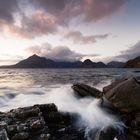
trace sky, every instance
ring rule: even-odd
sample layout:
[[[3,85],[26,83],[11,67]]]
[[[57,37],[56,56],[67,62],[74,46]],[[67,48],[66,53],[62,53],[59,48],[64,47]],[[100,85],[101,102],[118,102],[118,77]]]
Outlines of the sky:
[[[55,60],[56,61],[83,61],[86,59],[90,59],[95,62],[102,61],[106,63],[113,60],[118,61],[126,61],[133,58],[137,57],[140,53],[140,0],[0,0],[0,65],[4,65],[13,64],[34,54]]]

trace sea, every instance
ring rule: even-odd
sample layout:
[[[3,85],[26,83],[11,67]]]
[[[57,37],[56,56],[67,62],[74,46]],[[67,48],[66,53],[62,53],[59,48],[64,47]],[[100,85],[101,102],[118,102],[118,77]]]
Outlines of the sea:
[[[84,136],[86,140],[91,140],[91,133],[98,131],[102,131],[102,130],[111,126],[115,128],[119,133],[123,133],[125,127],[127,126],[123,123],[118,115],[110,113],[100,106],[100,100],[92,97],[88,97],[82,98],[77,97],[71,87],[75,83],[83,83],[94,87],[102,91],[104,87],[108,85],[113,81],[120,78],[124,77],[133,76],[140,76],[140,69],[113,69],[101,68],[99,69],[0,69],[0,112],[6,112],[12,109],[15,109],[19,107],[24,107],[31,106],[37,104],[43,104],[54,103],[57,107],[59,112],[66,112],[71,113],[78,114],[79,118],[74,122],[73,122],[75,126],[79,129],[83,129],[84,127],[85,136]],[[118,140],[115,137],[114,140]]]
[[[61,99],[62,93],[71,91],[72,92],[71,86],[75,83],[83,83],[97,88],[100,90],[102,90],[104,86],[108,85],[114,80],[122,77],[133,76],[140,76],[140,69],[136,69],[108,68],[110,69],[104,68],[101,68],[97,69],[0,69],[0,111],[7,111],[14,108],[23,107],[32,105],[37,104],[41,104],[53,102],[56,103],[56,99],[53,100],[54,97],[48,101],[48,98],[50,98],[50,95],[56,96],[59,100],[60,97]],[[63,102],[62,98],[59,102]]]

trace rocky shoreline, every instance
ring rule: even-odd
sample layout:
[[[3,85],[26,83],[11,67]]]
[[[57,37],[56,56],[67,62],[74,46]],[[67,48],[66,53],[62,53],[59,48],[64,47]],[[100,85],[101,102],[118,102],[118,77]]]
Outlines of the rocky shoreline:
[[[46,104],[38,105],[10,110],[9,112],[0,112],[0,140],[140,140],[140,77],[130,77],[128,78],[123,78],[115,81],[108,86],[104,88],[102,92],[94,88],[84,84],[74,84],[72,87],[75,92],[76,96],[80,98],[88,97],[92,97],[96,98],[100,100],[100,106],[105,109],[114,113],[119,116],[124,124],[124,129],[121,133],[116,129],[112,127],[105,128],[99,131],[89,132],[91,133],[90,137],[86,137],[84,128],[77,128],[73,123],[79,118],[78,114],[71,113],[65,112],[60,112],[55,104]]]

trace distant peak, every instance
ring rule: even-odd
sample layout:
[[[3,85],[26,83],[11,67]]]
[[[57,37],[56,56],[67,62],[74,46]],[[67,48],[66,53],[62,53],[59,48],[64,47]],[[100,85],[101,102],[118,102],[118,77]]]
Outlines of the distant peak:
[[[39,58],[41,57],[36,54],[33,54],[33,55],[28,58]]]
[[[36,54],[33,54],[32,57],[40,57]]]
[[[87,59],[83,62],[86,63],[90,63],[88,62],[92,63],[93,62],[89,59]]]

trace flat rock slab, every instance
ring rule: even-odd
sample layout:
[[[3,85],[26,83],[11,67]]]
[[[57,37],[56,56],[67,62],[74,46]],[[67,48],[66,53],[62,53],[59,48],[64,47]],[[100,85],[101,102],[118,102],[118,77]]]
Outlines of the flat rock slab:
[[[73,84],[72,88],[78,96],[83,97],[87,97],[90,96],[88,97],[101,98],[102,96],[102,92],[97,89],[93,87],[91,87],[87,85],[80,83],[75,83],[77,84]]]

